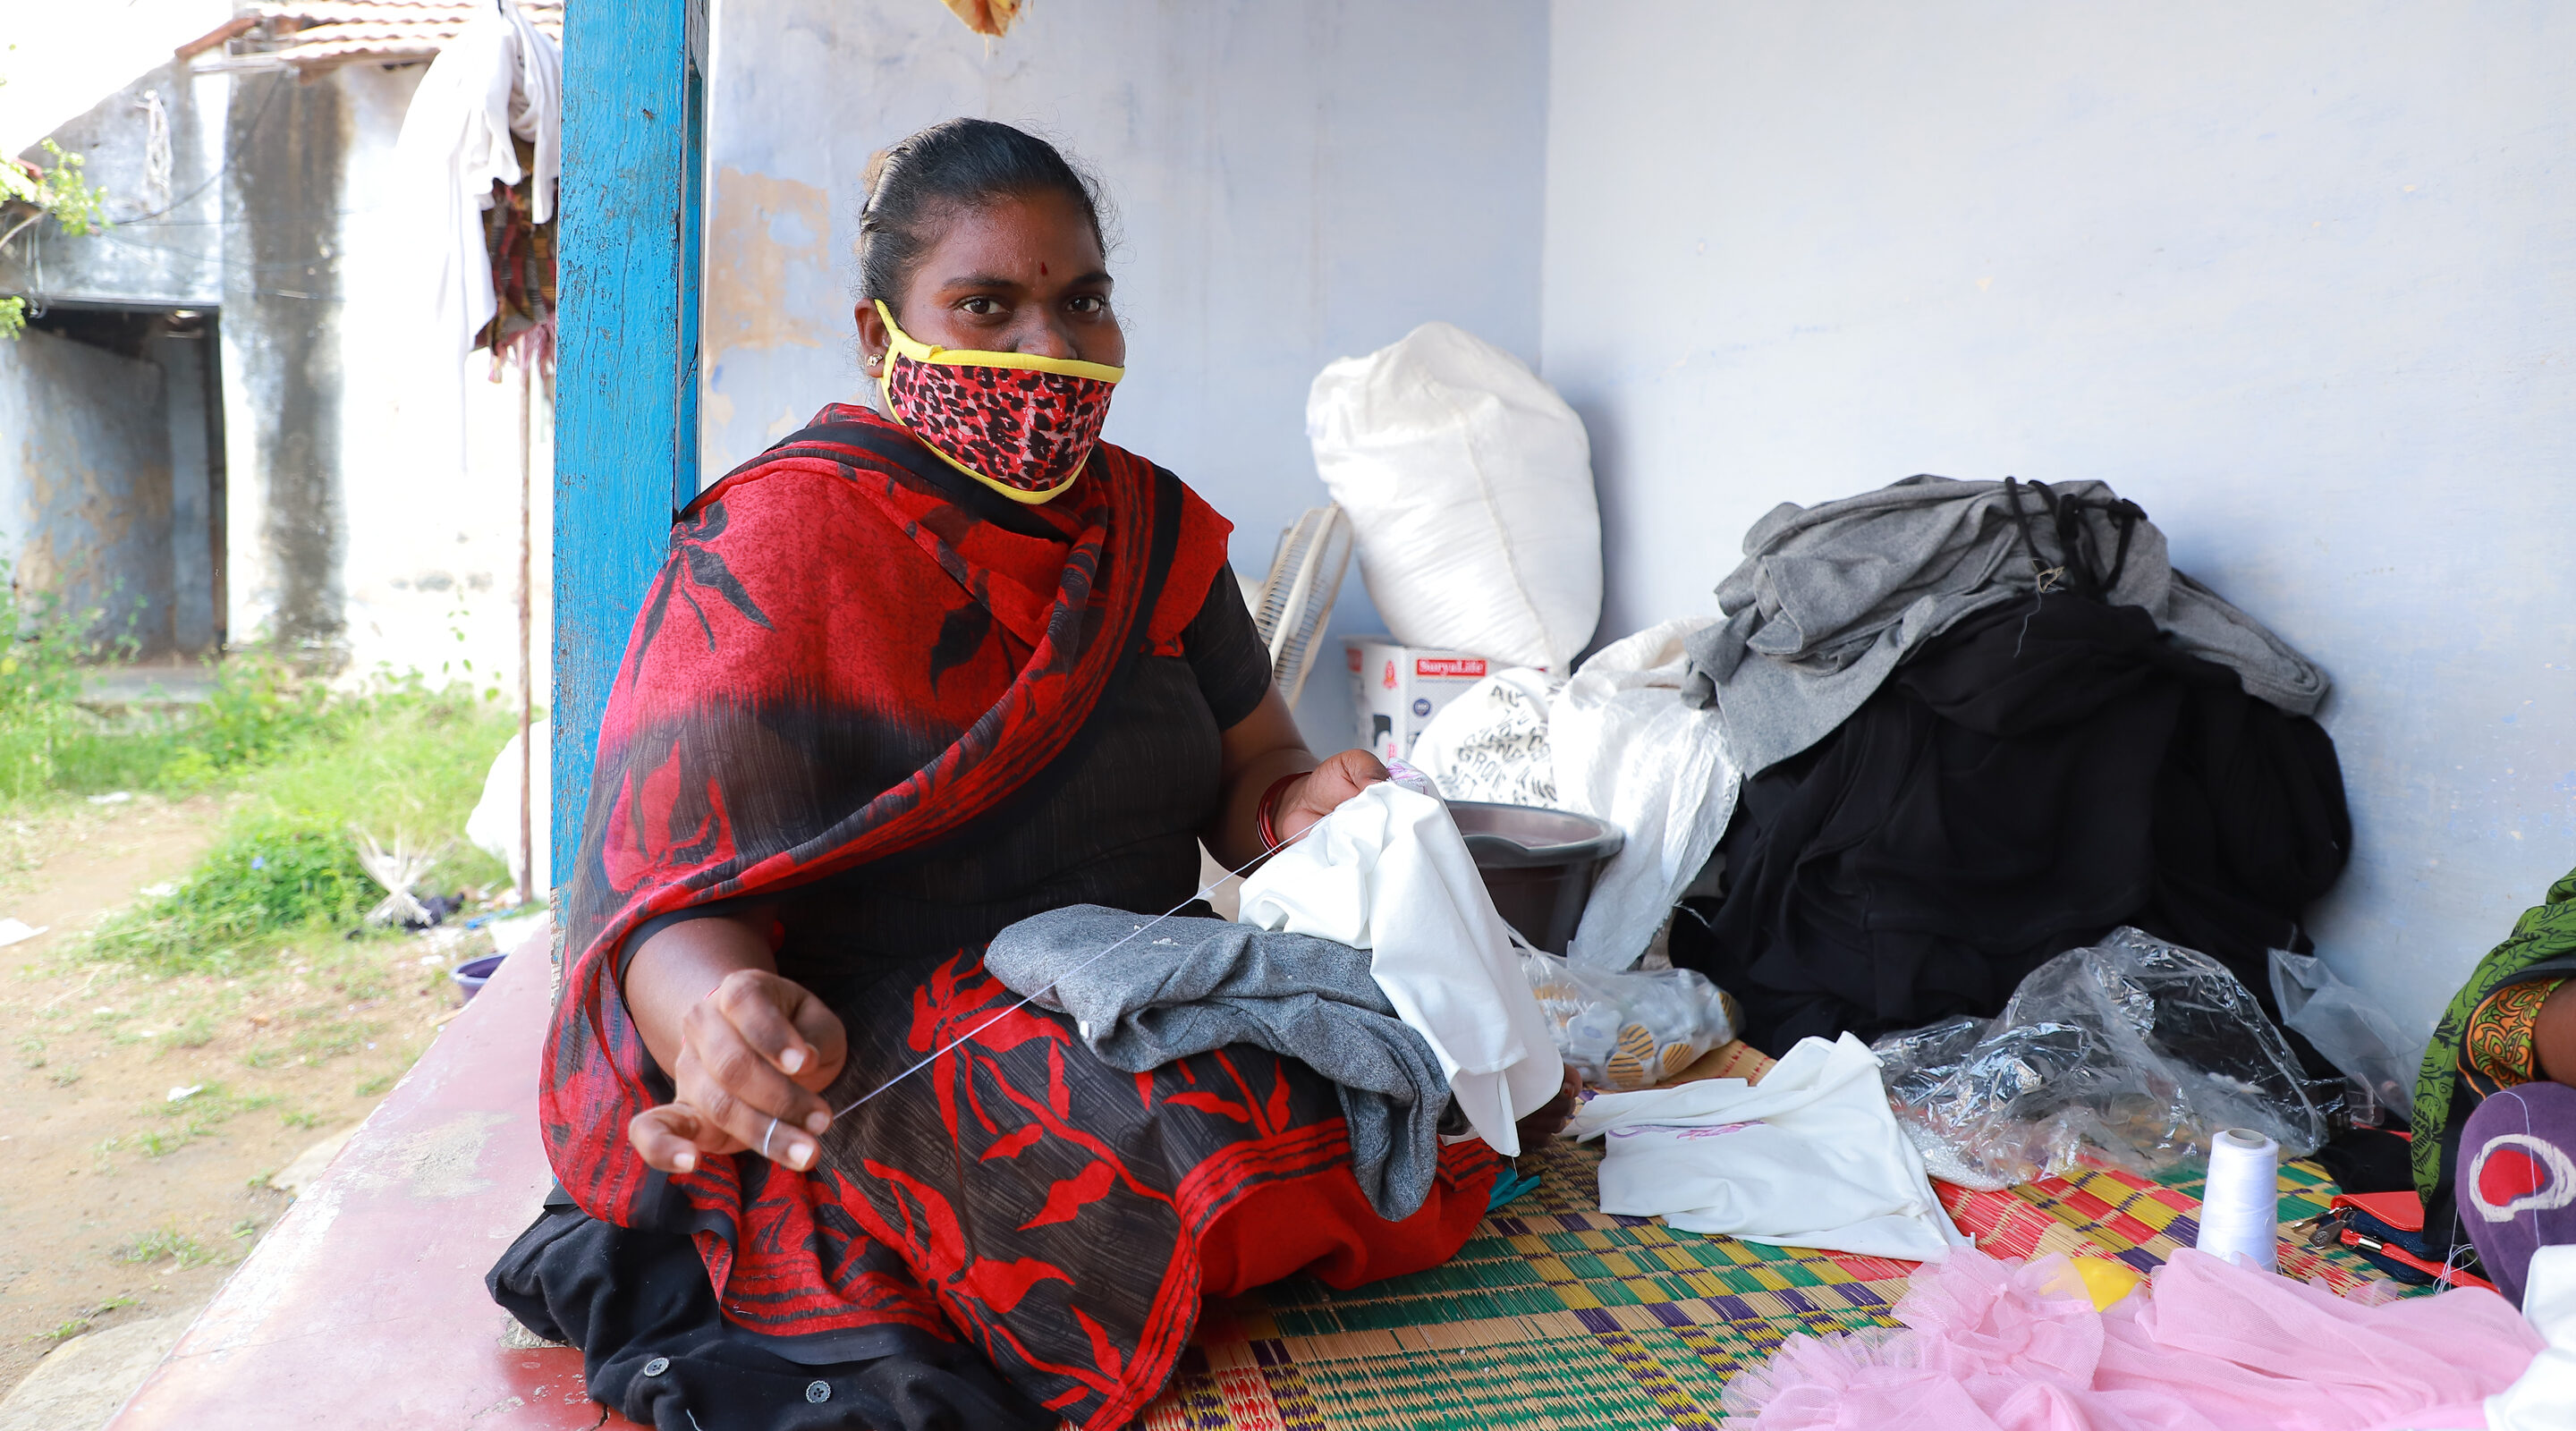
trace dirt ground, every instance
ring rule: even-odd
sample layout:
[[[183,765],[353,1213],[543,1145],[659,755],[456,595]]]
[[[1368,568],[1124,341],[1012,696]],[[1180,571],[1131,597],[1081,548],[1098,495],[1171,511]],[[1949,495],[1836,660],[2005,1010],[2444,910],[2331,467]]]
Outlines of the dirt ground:
[[[118,804],[77,803],[41,817],[0,818],[0,913],[50,932],[0,950],[0,1311],[0,1391],[12,1386],[64,1336],[200,1307],[290,1200],[264,1182],[315,1141],[364,1119],[459,1001],[445,972],[453,962],[489,951],[489,940],[457,929],[410,938],[304,943],[281,951],[275,967],[232,978],[149,975],[127,965],[81,961],[71,935],[147,887],[182,876],[211,842],[226,807],[218,796],[172,801],[140,795]]]

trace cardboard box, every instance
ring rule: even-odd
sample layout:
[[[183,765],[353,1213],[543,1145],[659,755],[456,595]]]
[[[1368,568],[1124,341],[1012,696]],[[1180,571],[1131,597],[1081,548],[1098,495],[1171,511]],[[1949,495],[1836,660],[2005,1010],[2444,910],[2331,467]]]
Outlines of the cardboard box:
[[[1408,757],[1418,736],[1442,706],[1487,675],[1491,665],[1485,658],[1464,652],[1401,646],[1390,636],[1357,636],[1344,638],[1354,694],[1357,745],[1386,760]]]

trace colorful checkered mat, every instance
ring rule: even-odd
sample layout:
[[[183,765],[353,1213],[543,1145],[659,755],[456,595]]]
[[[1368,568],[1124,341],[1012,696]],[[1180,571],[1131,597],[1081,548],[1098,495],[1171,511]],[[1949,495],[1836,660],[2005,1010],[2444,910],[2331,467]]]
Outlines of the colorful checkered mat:
[[[1598,1145],[1558,1141],[1520,1163],[1541,1176],[1540,1187],[1486,1219],[1458,1255],[1437,1269],[1341,1292],[1298,1278],[1211,1304],[1170,1388],[1143,1419],[1148,1431],[1462,1431],[1468,1428],[1716,1429],[1722,1388],[1736,1370],[1765,1360],[1789,1335],[1888,1326],[1912,1264],[1672,1231],[1654,1220],[1601,1214],[1597,1202]],[[1982,1247],[2000,1256],[2108,1255],[2146,1271],[2195,1238],[2198,1180],[2165,1184],[2098,1169],[1990,1194],[1938,1186],[1956,1223]],[[2384,1276],[2342,1248],[2319,1252],[2288,1236],[2280,1243],[2283,1270],[2344,1292]],[[2336,1189],[2311,1163],[2282,1169],[2280,1217],[2284,1225],[2322,1212]],[[1693,1070],[1703,1076],[1756,1076],[1769,1060],[1733,1045]]]

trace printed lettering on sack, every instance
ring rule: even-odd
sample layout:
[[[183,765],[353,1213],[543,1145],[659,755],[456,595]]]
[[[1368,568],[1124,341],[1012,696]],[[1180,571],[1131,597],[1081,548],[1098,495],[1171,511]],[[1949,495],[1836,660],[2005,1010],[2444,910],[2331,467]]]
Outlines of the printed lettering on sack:
[[[1487,662],[1481,658],[1437,657],[1417,657],[1413,665],[1416,677],[1479,680],[1487,675]]]

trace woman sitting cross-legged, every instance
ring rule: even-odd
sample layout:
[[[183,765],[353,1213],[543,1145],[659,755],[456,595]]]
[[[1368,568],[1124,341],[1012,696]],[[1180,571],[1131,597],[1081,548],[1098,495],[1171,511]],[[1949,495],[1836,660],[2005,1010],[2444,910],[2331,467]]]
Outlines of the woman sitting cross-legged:
[[[2576,872],[2553,884],[2542,904],[2525,912],[2510,936],[2481,960],[2438,1024],[2417,1085],[2411,1148],[2415,1177],[2434,1232],[2445,1231],[2443,1216],[2456,1208],[2459,1229],[2474,1247],[2484,1273],[2509,1300],[2521,1302],[2532,1257],[2543,1246],[2576,1242],[2576,931]]]
[[[541,1072],[542,1135],[563,1191],[491,1275],[495,1295],[531,1328],[581,1347],[594,1396],[659,1428],[1124,1426],[1161,1390],[1206,1298],[1304,1271],[1343,1286],[1443,1263],[1485,1212],[1497,1160],[1482,1142],[1448,1143],[1418,1211],[1382,1217],[1359,1188],[1336,1086],[1300,1061],[1235,1044],[1129,1074],[1100,1062],[1064,1017],[1016,1001],[982,966],[981,949],[1011,923],[1078,904],[1156,915],[1192,897],[1201,841],[1228,865],[1246,863],[1386,775],[1359,750],[1318,762],[1301,743],[1224,556],[1229,525],[1173,475],[1096,438],[1125,358],[1093,189],[1048,145],[1006,125],[957,119],[918,133],[878,161],[861,220],[859,339],[885,411],[842,405],[710,488],[682,514],[614,681],[567,905],[564,981]]]

